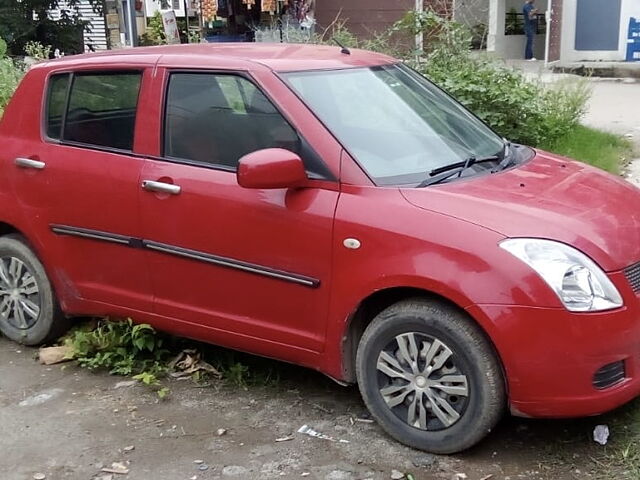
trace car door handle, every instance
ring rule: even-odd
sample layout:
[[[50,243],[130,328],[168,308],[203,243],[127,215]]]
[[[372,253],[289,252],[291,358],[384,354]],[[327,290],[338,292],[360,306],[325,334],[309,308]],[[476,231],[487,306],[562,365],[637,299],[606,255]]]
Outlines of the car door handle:
[[[44,169],[46,164],[42,161],[25,158],[16,158],[14,161],[15,165],[22,168],[28,168],[40,170]]]
[[[167,193],[174,195],[178,195],[181,191],[181,187],[177,185],[167,183],[148,180],[144,180],[142,183],[142,188],[148,191]]]

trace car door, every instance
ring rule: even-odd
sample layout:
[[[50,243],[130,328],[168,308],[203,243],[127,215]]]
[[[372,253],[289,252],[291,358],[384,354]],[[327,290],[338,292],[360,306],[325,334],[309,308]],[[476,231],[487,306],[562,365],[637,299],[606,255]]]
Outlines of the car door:
[[[141,197],[141,213],[146,247],[151,250],[149,259],[157,313],[206,327],[198,336],[220,344],[268,355],[286,357],[273,349],[279,345],[289,345],[312,351],[321,351],[324,340],[331,278],[331,257],[333,217],[338,197],[338,182],[302,136],[246,74],[164,71],[166,89],[162,156],[145,162],[142,178],[149,188]],[[246,153],[269,147],[285,148],[300,154],[315,186],[302,189],[244,189],[238,185],[235,172],[239,158]]]
[[[86,70],[51,74],[48,78],[44,104],[45,115],[43,141],[24,143],[15,152],[12,173],[14,191],[37,242],[41,244],[51,262],[50,267],[65,295],[102,304],[95,312],[110,311],[106,305],[119,305],[150,312],[152,300],[144,253],[134,247],[133,239],[141,237],[138,211],[139,181],[144,159],[133,153],[137,105],[145,72],[128,66],[124,68],[110,67],[106,70]]]

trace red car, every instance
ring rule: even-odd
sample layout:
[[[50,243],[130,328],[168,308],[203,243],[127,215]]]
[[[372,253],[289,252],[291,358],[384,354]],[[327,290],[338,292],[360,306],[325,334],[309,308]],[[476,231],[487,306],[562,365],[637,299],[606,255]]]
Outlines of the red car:
[[[516,415],[535,417],[594,416],[640,395],[640,191],[623,180],[583,164],[507,142],[442,91],[398,61],[379,54],[327,46],[231,45],[142,48],[45,62],[30,69],[5,112],[0,128],[0,331],[9,338],[30,346],[54,340],[64,329],[70,316],[86,315],[126,315],[164,331],[310,367],[346,384],[357,382],[371,414],[390,435],[408,445],[440,454],[460,451],[475,444],[493,428],[507,407]]]

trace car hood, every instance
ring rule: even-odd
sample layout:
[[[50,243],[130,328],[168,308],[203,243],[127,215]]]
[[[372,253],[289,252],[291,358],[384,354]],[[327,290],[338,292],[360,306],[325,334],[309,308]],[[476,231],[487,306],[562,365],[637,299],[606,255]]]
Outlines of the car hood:
[[[496,173],[425,188],[402,189],[402,195],[414,206],[454,217],[490,229],[507,237],[537,237],[564,242],[586,253],[607,271],[620,270],[640,260],[640,190],[622,179],[590,166],[542,152],[537,152],[531,160],[515,168]]]

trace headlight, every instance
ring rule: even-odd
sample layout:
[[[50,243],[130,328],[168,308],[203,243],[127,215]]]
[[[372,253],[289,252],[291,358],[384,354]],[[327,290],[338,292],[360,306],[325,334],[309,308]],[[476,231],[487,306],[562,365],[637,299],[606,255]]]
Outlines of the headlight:
[[[499,246],[526,263],[541,276],[557,295],[568,310],[577,312],[600,311],[621,307],[623,303],[621,295],[600,267],[583,253],[567,245],[554,241],[539,239],[516,238],[502,241]]]

